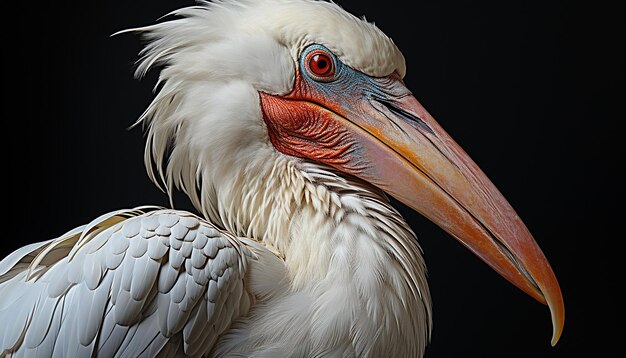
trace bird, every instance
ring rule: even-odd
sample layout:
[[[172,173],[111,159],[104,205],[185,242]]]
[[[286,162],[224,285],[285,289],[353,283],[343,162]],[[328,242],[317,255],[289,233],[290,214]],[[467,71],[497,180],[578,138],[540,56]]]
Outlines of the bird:
[[[407,70],[404,56],[390,37],[372,23],[351,14],[334,2],[319,0],[213,0],[179,9],[153,24],[120,32],[140,34],[146,43],[137,60],[135,76],[142,79],[150,70],[160,70],[153,100],[135,124],[146,130],[145,163],[148,177],[171,198],[177,190],[187,194],[197,213],[152,205],[109,212],[54,239],[28,244],[0,260],[0,357],[175,357],[423,357],[432,332],[432,308],[424,258],[415,233],[390,201],[390,196],[435,223],[516,287],[550,308],[553,327],[552,346],[560,339],[564,323],[564,303],[558,281],[546,257],[520,217],[485,174],[416,99],[403,80]]]

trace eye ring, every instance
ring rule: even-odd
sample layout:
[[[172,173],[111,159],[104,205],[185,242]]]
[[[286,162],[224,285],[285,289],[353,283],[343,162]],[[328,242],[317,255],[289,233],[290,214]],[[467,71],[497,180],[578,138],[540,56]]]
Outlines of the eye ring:
[[[328,52],[320,49],[309,52],[305,59],[305,64],[307,71],[315,80],[322,81],[329,81],[334,78],[335,72],[335,66],[333,58]]]

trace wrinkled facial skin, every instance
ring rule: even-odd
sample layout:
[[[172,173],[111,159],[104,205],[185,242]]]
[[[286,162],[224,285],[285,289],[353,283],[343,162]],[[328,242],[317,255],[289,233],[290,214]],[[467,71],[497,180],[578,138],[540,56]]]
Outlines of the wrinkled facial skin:
[[[299,59],[292,92],[281,96],[259,92],[260,102],[270,141],[278,151],[291,156],[305,158],[325,164],[369,182],[425,216],[458,240],[506,279],[537,300],[550,306],[554,329],[553,344],[557,341],[563,326],[564,309],[559,284],[545,256],[520,218],[495,186],[463,150],[443,129],[413,96],[396,73],[383,77],[370,77],[343,64],[323,45],[311,45],[304,50]]]
[[[321,45],[312,45],[303,52],[296,73],[293,91],[286,96],[278,97],[261,93],[262,108],[270,139],[276,149],[288,155],[307,158],[335,167],[340,166],[342,170],[350,174],[356,175],[373,166],[362,153],[361,145],[364,138],[350,128],[342,117],[356,117],[367,118],[361,113],[346,113],[350,112],[361,112],[361,103],[369,103],[375,97],[383,98],[383,85],[392,79],[374,79],[345,65]],[[313,77],[306,69],[307,54],[323,48],[334,58],[334,75],[322,81]],[[391,78],[398,78],[395,74]],[[402,96],[399,92],[396,96]]]

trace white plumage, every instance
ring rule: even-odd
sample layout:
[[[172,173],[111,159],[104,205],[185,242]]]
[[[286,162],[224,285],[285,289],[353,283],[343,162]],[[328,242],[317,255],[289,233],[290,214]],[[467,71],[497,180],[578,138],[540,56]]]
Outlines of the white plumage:
[[[0,317],[13,317],[14,324],[0,328],[4,352],[11,356],[82,356],[94,354],[101,356],[170,356],[180,353],[199,357],[213,351],[213,355],[294,356],[324,355],[379,356],[391,352],[395,356],[414,356],[422,353],[430,328],[430,305],[423,264],[413,235],[397,212],[390,207],[377,191],[347,181],[324,169],[311,165],[307,170],[316,184],[307,179],[302,187],[301,198],[304,210],[298,210],[296,225],[290,225],[291,237],[297,241],[286,260],[252,240],[232,235],[189,213],[164,209],[146,208],[110,213],[57,239],[22,248],[1,261]],[[420,337],[419,345],[409,343]]]
[[[79,230],[75,230],[57,239],[33,245],[10,255],[2,263],[2,293],[13,293],[1,297],[2,317],[13,317],[12,324],[3,324],[0,330],[4,353],[10,356],[89,356],[93,353],[103,356],[154,356],[157,352],[177,351],[180,344],[190,356],[205,352],[225,330],[230,322],[248,312],[253,298],[243,286],[243,277],[247,270],[248,257],[255,258],[258,248],[248,249],[244,243],[190,213],[154,208],[139,209],[114,212],[98,219]]]
[[[378,187],[323,163],[278,151],[270,138],[259,94],[285,96],[293,92],[303,52],[312,45],[322,45],[337,57],[337,70],[348,67],[353,75],[394,83],[404,76],[406,63],[393,41],[372,24],[356,18],[333,3],[309,0],[220,0],[173,12],[175,19],[128,31],[141,33],[148,42],[137,65],[138,78],[157,65],[161,68],[157,95],[138,122],[148,130],[145,160],[149,176],[170,195],[178,188],[186,193],[203,217],[177,210],[147,207],[109,213],[54,240],[28,245],[7,256],[0,266],[0,357],[156,356],[339,357],[414,357],[423,355],[431,330],[431,307],[424,262],[414,234]],[[378,111],[408,118],[435,143],[448,143],[428,118],[394,109],[392,102],[381,102]],[[472,168],[472,184],[482,179]],[[516,252],[504,244],[497,250]],[[398,100],[411,94],[399,92]]]

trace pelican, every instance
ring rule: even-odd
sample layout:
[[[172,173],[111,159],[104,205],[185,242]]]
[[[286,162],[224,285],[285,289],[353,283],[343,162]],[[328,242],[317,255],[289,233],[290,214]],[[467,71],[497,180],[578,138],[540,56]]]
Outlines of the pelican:
[[[135,75],[142,78],[151,68],[161,69],[155,97],[138,121],[146,129],[145,163],[149,177],[171,197],[179,189],[189,197],[199,214],[167,208],[148,206],[108,213],[57,238],[24,246],[0,261],[0,357],[150,357],[154,356],[271,357],[421,357],[431,336],[432,314],[425,264],[415,234],[388,200],[387,194],[430,219],[518,288],[550,308],[553,325],[552,345],[559,341],[564,321],[564,305],[558,282],[545,256],[518,215],[483,172],[428,113],[402,82],[406,72],[404,57],[392,40],[373,24],[350,14],[334,3],[314,0],[217,0],[178,10],[155,24],[127,31],[141,33],[147,44],[139,58]]]

